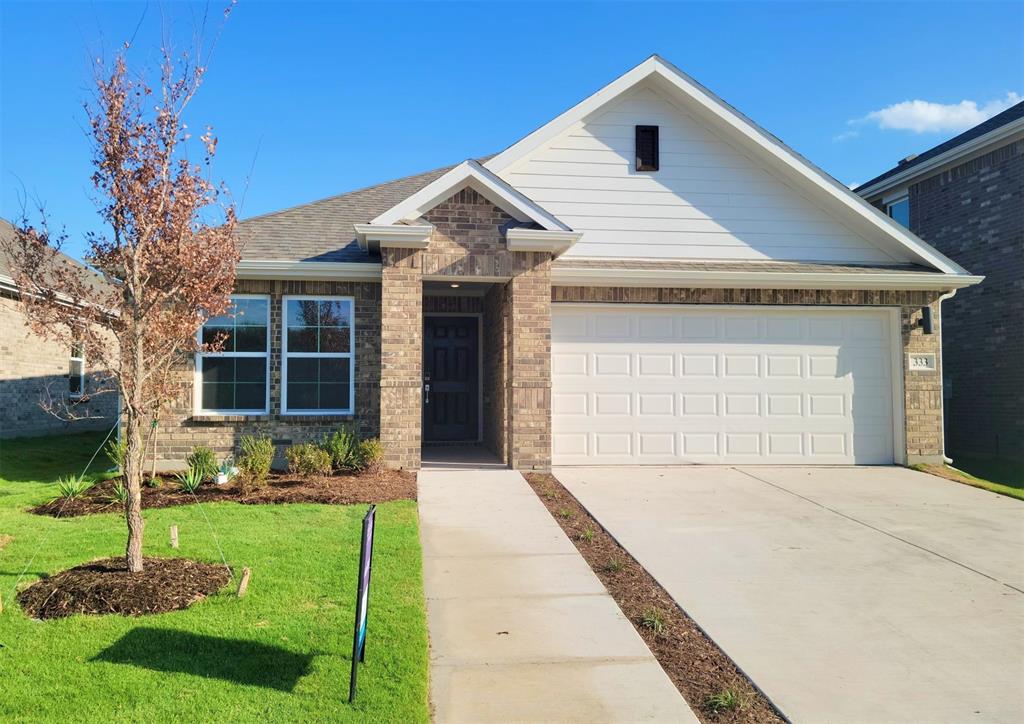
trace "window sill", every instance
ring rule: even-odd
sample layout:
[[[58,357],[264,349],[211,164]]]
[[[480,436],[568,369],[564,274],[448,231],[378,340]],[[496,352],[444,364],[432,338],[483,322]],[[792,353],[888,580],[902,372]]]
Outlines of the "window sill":
[[[190,416],[190,421],[195,422],[249,422],[269,420],[272,416],[268,413],[251,413],[247,414],[217,413],[197,413]]]

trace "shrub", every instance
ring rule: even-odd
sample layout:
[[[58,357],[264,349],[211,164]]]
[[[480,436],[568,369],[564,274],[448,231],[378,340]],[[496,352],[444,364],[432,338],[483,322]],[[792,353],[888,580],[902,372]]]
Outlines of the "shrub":
[[[92,487],[92,482],[83,477],[71,476],[64,476],[56,480],[59,496],[68,500],[72,500],[81,496]]]
[[[330,455],[316,444],[310,443],[303,443],[289,447],[286,451],[286,455],[290,472],[304,476],[315,475],[329,475],[332,468],[332,460]]]
[[[717,714],[727,711],[734,711],[744,708],[744,700],[741,694],[732,689],[726,689],[725,691],[709,696],[705,699],[704,706],[705,710],[712,714]]]
[[[190,467],[186,472],[179,473],[175,476],[179,483],[180,490],[187,493],[194,493],[200,487],[204,480],[202,473],[198,468]]]
[[[115,503],[123,505],[128,500],[128,490],[122,479],[114,483],[112,492],[109,497],[109,501],[111,504]]]
[[[162,486],[162,482],[159,478],[155,477],[150,477],[145,480],[145,486],[152,488],[158,488]]]
[[[252,436],[246,435],[240,439],[240,454],[237,461],[237,465],[244,477],[246,482],[257,485],[262,484],[270,470],[275,451],[271,438],[267,436]]]
[[[126,442],[122,439],[111,439],[104,448],[104,452],[110,461],[118,470],[123,472],[124,466],[124,462],[126,455]]]
[[[189,468],[197,471],[201,476],[201,480],[211,480],[215,479],[218,471],[218,465],[214,451],[210,448],[205,446],[195,446],[186,459]]]
[[[667,630],[667,625],[663,612],[656,608],[648,608],[643,614],[641,618],[641,625],[650,630],[657,636],[664,635]]]
[[[325,434],[318,446],[330,456],[333,469],[337,471],[348,471],[361,469],[362,465],[361,452],[361,445],[356,434],[349,428],[340,428],[329,435]]]
[[[361,469],[376,470],[383,464],[384,458],[384,447],[378,438],[370,438],[359,442],[359,451],[360,465]]]

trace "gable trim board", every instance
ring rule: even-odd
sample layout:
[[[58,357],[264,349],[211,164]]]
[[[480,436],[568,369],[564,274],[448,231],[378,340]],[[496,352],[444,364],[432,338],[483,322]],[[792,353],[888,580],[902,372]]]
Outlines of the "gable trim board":
[[[570,231],[567,226],[487,169],[474,160],[467,160],[373,219],[370,225],[389,225],[417,219],[434,206],[448,198],[454,193],[467,187],[473,189],[517,220],[523,222],[532,222],[547,230]]]
[[[822,206],[823,210],[838,222],[862,234],[871,243],[889,247],[917,262],[951,275],[968,275],[964,269],[870,206],[858,196],[804,159],[681,71],[657,56],[652,56],[608,85],[486,162],[484,167],[500,176],[517,163],[561,134],[610,105],[627,92],[645,82],[654,82],[693,112],[696,118],[714,131],[722,133],[728,141],[761,160],[771,171],[795,186],[796,190]]]

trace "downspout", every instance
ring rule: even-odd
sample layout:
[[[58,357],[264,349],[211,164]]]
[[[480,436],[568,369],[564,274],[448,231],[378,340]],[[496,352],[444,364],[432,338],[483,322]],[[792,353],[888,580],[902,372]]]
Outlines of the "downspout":
[[[939,373],[940,391],[943,407],[941,430],[942,434],[942,458],[945,464],[952,465],[953,460],[946,455],[946,436],[945,415],[946,417],[944,386],[944,371],[943,348],[944,344],[943,329],[942,302],[956,296],[957,290],[955,289],[940,296],[937,301],[938,305],[940,338],[939,357]]]

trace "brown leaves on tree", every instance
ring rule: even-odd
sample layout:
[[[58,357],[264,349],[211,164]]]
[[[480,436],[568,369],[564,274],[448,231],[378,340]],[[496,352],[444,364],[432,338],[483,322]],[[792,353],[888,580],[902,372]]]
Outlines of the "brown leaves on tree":
[[[155,87],[129,73],[123,51],[109,70],[97,76],[95,101],[87,106],[94,170],[92,178],[99,214],[108,230],[87,235],[87,260],[93,270],[70,263],[58,252],[66,237],[51,233],[44,214],[35,226],[23,217],[6,249],[27,317],[35,332],[66,345],[82,344],[92,368],[107,369],[122,398],[123,434],[128,447],[125,475],[130,492],[126,510],[130,534],[128,553],[129,570],[141,570],[141,518],[139,514],[139,492],[144,454],[141,429],[182,392],[181,378],[174,373],[184,356],[200,348],[196,333],[205,319],[228,310],[239,255],[234,204],[221,202],[226,193],[208,175],[218,142],[210,128],[201,135],[203,158],[198,164],[188,157],[188,129],[182,115],[200,86],[204,70],[197,53],[175,60],[165,50]]]

